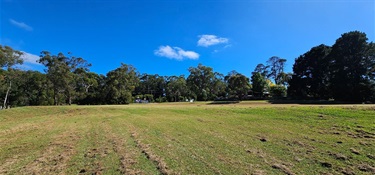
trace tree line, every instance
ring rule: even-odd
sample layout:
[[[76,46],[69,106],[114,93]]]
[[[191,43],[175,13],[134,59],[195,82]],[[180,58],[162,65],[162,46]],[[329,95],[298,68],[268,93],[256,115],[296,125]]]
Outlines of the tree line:
[[[341,101],[358,102],[375,102],[375,78],[375,46],[373,42],[367,42],[366,34],[358,31],[343,33],[340,38],[338,38],[333,46],[321,45],[312,48],[307,52],[297,58],[293,66],[293,74],[289,84],[288,92],[289,96],[297,98],[328,99],[330,98]]]
[[[106,75],[100,75],[89,70],[91,64],[81,57],[75,57],[70,53],[66,54],[60,53],[54,55],[47,51],[42,51],[38,62],[45,66],[44,73],[36,71],[26,71],[15,68],[16,64],[23,64],[22,53],[7,46],[0,46],[0,98],[3,103],[2,108],[10,106],[78,104],[127,104],[136,101],[161,102],[173,102],[184,101],[193,99],[201,101],[214,100],[240,100],[270,97],[274,98],[326,100],[330,99],[353,102],[375,102],[375,47],[373,43],[369,43],[365,33],[355,31],[342,34],[333,46],[321,45],[312,48],[307,52],[296,58],[293,67],[293,73],[284,72],[286,59],[275,56],[271,57],[263,64],[258,64],[252,73],[250,78],[233,70],[226,75],[214,71],[211,67],[200,64],[196,67],[191,67],[187,70],[191,73],[187,77],[183,75],[175,76],[163,76],[156,74],[140,74],[135,67],[122,63],[117,69],[109,71]]]

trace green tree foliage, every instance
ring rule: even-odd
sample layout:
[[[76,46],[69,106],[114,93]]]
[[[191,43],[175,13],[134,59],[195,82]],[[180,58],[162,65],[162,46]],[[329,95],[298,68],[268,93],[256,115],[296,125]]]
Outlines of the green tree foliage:
[[[247,95],[249,90],[250,90],[251,86],[249,82],[249,78],[235,71],[231,71],[225,78],[225,79],[227,83],[227,91],[231,97],[234,97],[239,99],[240,100],[241,100]]]
[[[263,94],[266,88],[267,83],[264,75],[262,75],[262,73],[254,71],[255,72],[252,72],[251,80],[252,86],[252,90],[255,97],[263,97]]]
[[[53,104],[52,94],[53,94],[51,90],[50,91],[51,84],[48,80],[46,74],[41,73],[37,71],[20,71],[22,78],[23,79],[18,82],[18,88],[21,93],[17,95],[17,99],[13,100],[18,102],[11,105],[16,106],[38,105],[49,105]]]
[[[16,74],[11,67],[17,64],[21,64],[23,63],[23,59],[21,58],[22,54],[22,52],[15,50],[8,46],[4,46],[0,45],[0,68],[7,68],[8,71],[1,71],[0,73],[1,86],[5,87],[4,89],[5,93],[3,94],[4,96],[2,108],[7,108],[8,105],[10,92],[12,91],[12,82],[14,82],[14,79],[17,78]]]
[[[101,99],[102,90],[104,86],[105,83],[104,76],[101,76],[93,72],[88,72],[81,68],[80,69],[76,69],[74,72],[75,76],[75,84],[76,82],[75,88],[76,86],[77,102],[79,104],[102,104]]]
[[[344,33],[340,38],[336,40],[328,57],[329,57],[332,64],[330,68],[331,86],[333,93],[334,100],[352,101],[361,102],[375,99],[368,99],[372,96],[374,89],[374,72],[373,68],[375,63],[374,56],[375,55],[372,42],[368,44],[366,34],[358,31],[354,31],[352,32]]]
[[[132,102],[132,96],[136,86],[138,86],[139,82],[139,74],[133,66],[125,64],[122,63],[120,67],[107,73],[106,80],[105,94],[105,99],[106,103],[111,104],[128,104]]]
[[[65,57],[62,53],[60,53],[56,56],[57,55],[52,55],[47,51],[42,51],[41,54],[41,58],[40,56],[39,63],[40,63],[47,67],[45,70],[48,80],[52,83],[53,87],[53,91],[54,105],[58,105],[64,102],[61,99],[62,95],[65,91],[66,90],[69,83],[68,81],[70,77],[69,74],[69,68],[67,63],[69,58]]]
[[[157,74],[153,75],[149,74],[141,74],[139,80],[140,78],[140,81],[139,86],[136,87],[136,91],[135,93],[139,95],[146,94],[150,94],[154,97],[156,98],[160,98],[164,96],[166,87],[166,77],[160,76]]]
[[[258,72],[259,73],[264,77],[266,78],[269,74],[269,67],[264,65],[265,64],[258,64],[254,70],[254,72]]]
[[[212,68],[210,67],[203,66],[202,64],[199,64],[198,67],[191,67],[188,69],[190,73],[190,74],[187,79],[187,84],[192,93],[191,97],[192,96],[196,96],[197,100],[201,100],[205,101],[208,100],[212,100],[222,93],[223,89],[223,83],[220,83],[223,81],[222,76],[221,74],[215,72],[214,73]]]
[[[105,91],[106,87],[106,77],[103,75],[99,75],[95,73],[90,72],[90,76],[93,76],[93,78],[96,83],[94,83],[89,89],[88,87],[88,91],[85,96],[84,94],[85,97],[79,100],[79,104],[107,104],[106,99],[107,92]]]
[[[374,102],[375,102],[375,43],[371,42],[372,43],[369,43],[368,57],[370,64],[368,64],[367,68],[367,72],[368,72],[366,76],[368,80],[369,97],[367,97],[368,100]]]
[[[295,96],[299,96],[305,98],[310,98],[327,99],[332,97],[336,100],[341,101],[362,102],[369,101],[375,101],[374,95],[375,93],[374,85],[375,59],[375,51],[373,42],[368,44],[366,34],[358,31],[354,31],[352,32],[344,33],[341,37],[336,40],[335,44],[331,47],[322,45],[312,48],[311,50],[297,58],[293,67],[294,73],[288,90],[290,95]]]
[[[167,99],[169,99],[169,101],[177,102],[183,100],[187,97],[189,93],[187,92],[190,90],[188,90],[186,81],[183,75],[179,76],[172,76],[168,77],[167,83],[166,92]]]
[[[41,105],[48,105],[53,104],[52,98],[52,93],[50,90],[51,85],[48,81],[46,75],[41,73],[37,71],[25,71],[14,69],[6,71],[7,76],[12,76],[13,78],[11,89],[7,99],[7,106],[18,106]],[[1,91],[0,92],[1,96],[4,96],[5,94],[4,88],[7,86],[0,86]]]
[[[0,45],[0,68],[5,68],[3,67],[9,68],[13,66],[14,65],[18,64],[22,64],[23,63],[23,59],[21,57],[23,53],[20,51],[14,50],[10,47],[8,46],[4,46]]]
[[[212,95],[213,93],[212,98],[222,97],[226,97],[227,95],[227,86],[226,84],[224,75],[220,73],[216,72],[214,74],[214,78],[212,84],[211,93]]]
[[[109,72],[105,75],[99,75],[89,71],[90,64],[82,58],[61,54],[53,55],[46,51],[42,51],[39,63],[46,65],[45,73],[34,71],[26,71],[15,69],[15,65],[22,63],[22,52],[14,50],[7,46],[0,46],[0,98],[2,107],[33,105],[85,104],[127,104],[137,97],[159,102],[172,101],[181,101],[186,99],[207,100],[213,100],[219,97],[231,97],[242,99],[251,87],[247,77],[233,70],[225,77],[211,68],[200,64],[196,67],[189,67],[189,76],[185,79],[183,75],[179,76],[164,76],[144,74],[140,75],[135,68],[129,65],[123,64],[118,68]],[[339,101],[364,102],[370,101],[375,102],[375,43],[369,43],[365,33],[355,31],[342,34],[332,47],[324,45],[320,45],[312,48],[307,52],[297,58],[293,66],[293,74],[283,72],[286,60],[275,56],[270,58],[266,65],[258,64],[252,74],[251,79],[253,94],[258,97],[263,97],[263,93],[268,92],[275,98],[285,97],[287,86],[289,96],[300,97],[306,99],[326,99],[333,98]],[[274,85],[270,79],[276,83]]]
[[[281,80],[279,74],[284,72],[284,68],[286,60],[286,59],[281,58],[276,56],[272,56],[274,57],[269,58],[267,62],[267,68],[269,69],[267,78],[272,78],[275,82],[275,84],[279,85],[281,84]]]
[[[39,62],[48,68],[44,71],[46,71],[47,77],[53,85],[54,97],[54,104],[57,105],[68,102],[69,106],[77,95],[76,86],[77,74],[74,73],[81,68],[81,71],[88,71],[88,67],[92,65],[82,58],[72,56],[68,52],[69,56],[65,56],[62,52],[57,55],[52,55],[47,51],[42,51],[40,56]]]
[[[279,73],[277,77],[279,84],[285,86],[286,88],[289,84],[292,78],[292,75],[294,74],[290,73],[280,72],[282,73]]]
[[[290,83],[290,86],[288,90],[288,94],[292,96],[306,98],[325,99],[329,98],[331,93],[329,89],[329,73],[330,61],[327,57],[331,51],[331,47],[322,44],[318,46],[314,47],[309,51],[302,55],[297,58],[293,66],[293,71],[294,73]]]
[[[280,98],[285,97],[286,95],[287,90],[286,90],[285,86],[281,85],[274,85],[270,87],[270,93],[272,97],[277,99]]]
[[[2,71],[2,76],[3,76],[1,84],[2,88],[2,93],[1,97],[4,97],[2,107],[5,109],[10,107],[8,106],[15,106],[13,105],[17,103],[17,101],[14,101],[21,92],[22,94],[21,88],[20,90],[19,85],[24,79],[20,77],[22,77],[22,72],[16,69],[13,69],[9,67],[7,71]]]

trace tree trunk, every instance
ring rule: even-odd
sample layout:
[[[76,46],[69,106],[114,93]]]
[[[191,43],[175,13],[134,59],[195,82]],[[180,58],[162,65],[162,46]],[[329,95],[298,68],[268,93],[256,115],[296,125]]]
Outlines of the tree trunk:
[[[89,88],[94,85],[92,84],[90,85],[85,86],[85,92],[88,93]]]
[[[54,88],[54,105],[58,106],[56,105],[58,105],[58,100],[57,95],[58,91],[57,93],[57,88]]]
[[[72,99],[71,95],[69,95],[68,100],[69,105],[73,104],[72,103]]]
[[[9,83],[9,86],[7,90],[6,95],[4,100],[3,109],[6,109],[7,105],[6,107],[8,97],[11,87],[11,80]]]
[[[56,92],[53,92],[53,97],[54,95],[53,99],[53,103],[55,104],[56,107],[57,105],[57,97]]]

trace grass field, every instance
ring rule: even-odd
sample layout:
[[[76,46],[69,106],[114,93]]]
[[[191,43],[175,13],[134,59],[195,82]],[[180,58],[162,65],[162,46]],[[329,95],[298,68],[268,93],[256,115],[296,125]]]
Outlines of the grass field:
[[[77,106],[23,107],[0,111],[0,174],[375,174],[375,106],[359,106],[347,105],[339,106],[273,105],[262,102],[243,102],[245,103],[212,105],[204,103],[135,104],[120,106]]]

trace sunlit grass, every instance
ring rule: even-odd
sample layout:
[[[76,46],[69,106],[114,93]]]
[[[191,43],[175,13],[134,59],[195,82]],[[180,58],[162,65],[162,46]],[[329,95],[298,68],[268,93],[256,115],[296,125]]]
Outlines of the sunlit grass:
[[[210,174],[302,174],[343,173],[372,174],[375,170],[375,106],[321,106],[285,105],[271,105],[263,101],[213,105],[205,102],[191,103],[141,104],[110,106],[70,106],[48,107],[26,107],[0,111],[0,174],[59,174],[97,173],[108,174]]]

